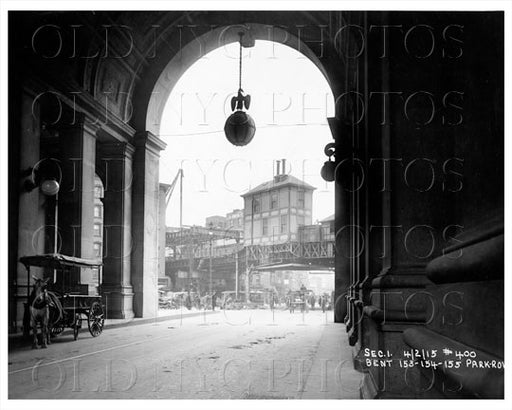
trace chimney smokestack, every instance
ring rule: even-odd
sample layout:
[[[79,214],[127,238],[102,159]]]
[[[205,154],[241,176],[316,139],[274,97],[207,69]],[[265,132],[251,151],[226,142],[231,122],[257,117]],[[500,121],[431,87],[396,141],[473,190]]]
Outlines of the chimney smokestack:
[[[278,159],[276,162],[276,171],[275,175],[277,176],[280,175],[280,162]]]
[[[286,159],[282,159],[282,175],[286,175]]]

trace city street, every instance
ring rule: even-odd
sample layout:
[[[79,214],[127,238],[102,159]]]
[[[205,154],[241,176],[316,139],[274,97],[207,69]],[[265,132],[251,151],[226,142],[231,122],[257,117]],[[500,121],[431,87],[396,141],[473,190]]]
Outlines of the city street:
[[[84,328],[76,342],[71,335],[66,334],[56,337],[47,349],[32,350],[29,346],[15,349],[9,353],[9,398],[108,399],[140,398],[145,399],[261,399],[358,398],[362,374],[353,369],[350,347],[344,336],[345,325],[332,323],[332,312],[311,311],[307,313],[263,310],[231,311],[174,319],[162,322],[108,329],[95,339]]]

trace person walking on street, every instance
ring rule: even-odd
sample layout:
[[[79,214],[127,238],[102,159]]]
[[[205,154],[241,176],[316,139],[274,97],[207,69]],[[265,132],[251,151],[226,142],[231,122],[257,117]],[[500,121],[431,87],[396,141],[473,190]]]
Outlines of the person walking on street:
[[[325,313],[326,307],[326,296],[324,295],[322,296],[321,297],[321,301],[320,301],[322,309],[322,312]]]

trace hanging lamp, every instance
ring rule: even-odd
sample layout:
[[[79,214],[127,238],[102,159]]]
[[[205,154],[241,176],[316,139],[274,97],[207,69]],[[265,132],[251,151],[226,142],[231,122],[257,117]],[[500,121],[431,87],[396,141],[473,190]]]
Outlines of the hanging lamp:
[[[239,75],[239,87],[237,95],[231,99],[231,108],[234,112],[227,118],[224,129],[226,137],[230,143],[236,146],[245,146],[253,139],[256,129],[254,121],[244,109],[248,111],[251,101],[250,95],[244,95],[244,92],[242,88],[242,39],[245,33],[241,32],[239,34],[240,38]]]

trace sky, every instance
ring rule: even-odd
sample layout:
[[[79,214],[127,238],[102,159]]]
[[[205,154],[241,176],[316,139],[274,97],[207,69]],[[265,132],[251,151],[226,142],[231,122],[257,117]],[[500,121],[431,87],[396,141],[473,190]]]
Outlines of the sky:
[[[275,168],[275,160],[287,159],[287,172],[316,187],[313,196],[313,223],[334,213],[334,186],[320,178],[320,168],[327,159],[323,152],[324,146],[333,140],[326,119],[334,115],[334,103],[332,93],[324,76],[310,60],[293,48],[277,43],[257,40],[254,48],[243,49],[242,87],[245,93],[251,95],[251,104],[248,114],[255,120],[256,132],[252,141],[244,147],[233,146],[226,138],[223,130],[226,119],[231,114],[230,99],[238,91],[239,71],[239,43],[233,43],[217,49],[200,58],[183,74],[170,94],[161,119],[160,136],[168,145],[160,155],[160,182],[171,183],[181,166],[183,170],[183,225],[204,225],[206,216],[224,215],[234,209],[243,209],[243,200],[240,195],[273,177]],[[177,184],[167,208],[166,226],[179,226],[179,188]]]

